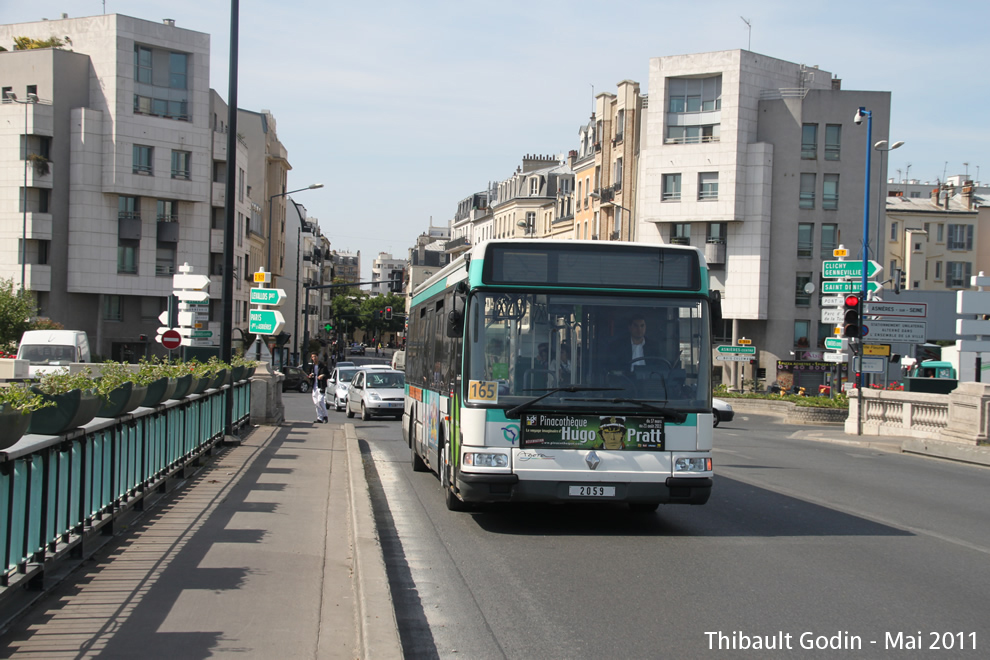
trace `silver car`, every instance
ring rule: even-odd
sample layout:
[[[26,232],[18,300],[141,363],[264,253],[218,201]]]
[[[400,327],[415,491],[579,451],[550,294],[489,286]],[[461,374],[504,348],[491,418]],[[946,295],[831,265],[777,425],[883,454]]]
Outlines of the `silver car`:
[[[331,375],[326,392],[327,402],[329,406],[331,403],[336,411],[343,411],[346,404],[346,399],[349,385],[353,377],[358,371],[358,367],[343,367],[337,366]]]
[[[404,410],[405,388],[404,373],[396,370],[386,369],[376,369],[372,370],[359,370],[354,376],[348,389],[346,405],[347,417],[352,418],[356,413],[360,413],[362,420],[368,421],[374,416],[391,416],[397,419],[401,418]]]

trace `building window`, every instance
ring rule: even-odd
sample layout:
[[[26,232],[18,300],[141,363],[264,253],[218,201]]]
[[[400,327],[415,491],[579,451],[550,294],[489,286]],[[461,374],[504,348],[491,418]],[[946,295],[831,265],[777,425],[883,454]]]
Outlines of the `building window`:
[[[187,151],[172,150],[171,174],[172,178],[186,179],[187,180],[191,178],[191,153]]]
[[[140,202],[138,197],[124,196],[118,197],[118,219],[140,219]]]
[[[163,247],[160,243],[156,250],[156,275],[173,275],[175,271],[175,248],[171,246]]]
[[[894,241],[898,240],[898,221],[892,221],[890,227],[890,241]]]
[[[19,203],[18,212],[41,213],[46,214],[50,212],[50,198],[51,190],[44,188],[39,188],[31,187],[27,188],[19,187]]]
[[[834,250],[838,248],[839,242],[839,232],[837,224],[823,224],[821,228],[821,253],[820,255],[822,259],[832,259],[834,256]]]
[[[824,159],[830,161],[837,161],[840,157],[841,129],[841,125],[836,125],[830,124],[826,126],[824,154]]]
[[[799,208],[804,209],[815,209],[816,174],[812,173],[802,173],[800,180],[800,187]]]
[[[243,202],[245,197],[245,170],[242,168],[238,168],[238,201]]]
[[[122,321],[122,309],[121,296],[117,295],[104,295],[103,319],[109,321]]]
[[[183,53],[170,52],[169,55],[169,87],[173,89],[187,89],[187,66],[188,56]]]
[[[162,222],[178,222],[178,202],[171,200],[157,200],[157,221]]]
[[[671,231],[671,243],[681,245],[690,245],[690,231],[691,227],[690,223],[673,223]]]
[[[685,126],[668,126],[666,143],[671,144],[691,144],[715,142],[720,141],[720,124],[705,124],[707,125]]]
[[[811,223],[798,223],[797,256],[800,258],[809,258],[813,256],[813,239],[814,225]]]
[[[972,274],[972,262],[946,262],[946,288],[968,288],[970,279]]]
[[[538,177],[534,177],[530,179],[530,190],[529,192],[530,196],[535,196],[539,194],[540,183]]]
[[[117,260],[118,258],[117,271],[120,274],[138,274],[138,261],[139,241],[135,240],[119,239]]]
[[[938,281],[942,280],[942,261],[935,261],[935,275],[934,279]]]
[[[707,243],[719,243],[723,244],[726,243],[727,233],[727,223],[709,223],[708,226]]]
[[[614,167],[614,177],[613,175],[614,189],[615,191],[621,190],[622,183],[623,167],[623,157],[618,157],[615,162]]]
[[[795,305],[799,307],[810,307],[812,295],[806,291],[806,287],[812,282],[812,272],[797,272],[795,280]]]
[[[672,113],[697,112],[709,112],[721,109],[721,101],[722,75],[705,78],[668,78],[668,111]]]
[[[810,321],[806,320],[794,320],[794,346],[802,348],[806,348],[810,345],[808,340],[810,329]]]
[[[817,348],[821,349],[825,349],[825,339],[829,338],[834,336],[835,323],[829,323],[819,322],[818,327],[818,339],[816,345]]]
[[[718,199],[718,172],[700,172],[698,182],[698,199],[702,201],[712,201]]]
[[[946,246],[947,250],[973,250],[973,245],[974,225],[948,224],[948,238]]]
[[[679,201],[681,196],[681,174],[664,174],[662,180],[662,201]]]
[[[838,188],[839,184],[839,174],[823,174],[823,193],[822,208],[826,210],[838,210],[839,194]]]
[[[236,235],[236,243],[238,247],[243,247],[244,227],[244,214],[239,212],[237,214],[237,222],[235,231]]]
[[[153,148],[149,146],[137,145],[133,145],[133,172],[138,174],[153,175]]]
[[[151,85],[152,83],[152,52],[150,48],[144,47],[139,45],[135,45],[135,70],[134,77],[136,82]]]
[[[944,223],[939,223],[936,228],[937,240],[938,244],[944,242]]]
[[[801,159],[817,159],[817,136],[818,124],[803,124],[802,131]]]

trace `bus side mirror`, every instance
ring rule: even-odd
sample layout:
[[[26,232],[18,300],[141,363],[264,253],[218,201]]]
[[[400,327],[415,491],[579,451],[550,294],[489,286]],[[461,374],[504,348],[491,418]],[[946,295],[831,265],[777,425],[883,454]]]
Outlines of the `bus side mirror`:
[[[463,333],[463,322],[464,324],[463,312],[455,310],[453,310],[447,315],[446,332],[446,336],[449,338],[460,338]]]

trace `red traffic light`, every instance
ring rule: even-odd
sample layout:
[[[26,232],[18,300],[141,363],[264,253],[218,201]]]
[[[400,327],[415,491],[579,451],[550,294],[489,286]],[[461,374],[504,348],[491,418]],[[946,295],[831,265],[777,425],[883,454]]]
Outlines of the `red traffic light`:
[[[856,294],[846,294],[844,301],[844,307],[849,308],[858,307],[860,300],[859,296]]]

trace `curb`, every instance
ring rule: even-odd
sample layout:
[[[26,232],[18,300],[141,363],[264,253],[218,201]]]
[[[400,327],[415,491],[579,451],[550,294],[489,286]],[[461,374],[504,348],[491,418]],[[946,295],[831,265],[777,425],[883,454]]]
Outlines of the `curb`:
[[[381,546],[377,534],[372,508],[371,500],[358,439],[354,425],[349,423],[344,425],[348,464],[348,474],[351,498],[351,530],[354,546],[354,572],[353,581],[356,595],[357,611],[358,644],[361,658],[388,659],[401,659],[403,656],[394,609]]]

